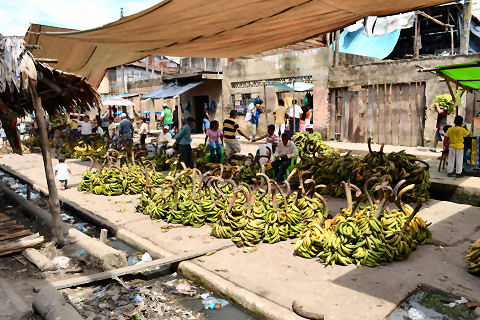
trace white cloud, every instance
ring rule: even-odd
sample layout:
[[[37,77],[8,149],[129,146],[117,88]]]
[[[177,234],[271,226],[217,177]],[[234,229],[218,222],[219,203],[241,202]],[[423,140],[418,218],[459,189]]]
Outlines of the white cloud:
[[[147,8],[161,1],[158,0],[62,0],[1,0],[2,4],[0,7],[0,33],[4,35],[25,35],[30,23],[36,23],[83,30],[97,27],[119,19],[120,15],[120,7],[124,7],[124,15],[130,15]]]

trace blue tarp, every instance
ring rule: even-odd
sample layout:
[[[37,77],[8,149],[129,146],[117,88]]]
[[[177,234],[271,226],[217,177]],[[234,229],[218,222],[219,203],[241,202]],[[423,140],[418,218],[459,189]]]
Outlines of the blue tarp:
[[[163,112],[161,111],[155,111],[155,114],[161,114]]]
[[[340,52],[371,57],[382,59],[386,58],[394,49],[398,41],[401,30],[399,29],[387,34],[372,36],[367,36],[364,32],[364,27],[354,32],[348,32],[345,30],[341,33],[339,42],[340,44]]]
[[[102,98],[101,101],[105,101],[109,99],[116,98],[121,98],[129,95],[127,94],[120,94],[120,95],[108,97]]]
[[[177,95],[181,94],[205,82],[203,80],[198,82],[193,82],[185,84],[181,84],[173,82],[168,83],[165,85],[147,94],[142,96],[142,100],[151,98],[154,99],[166,98],[173,97]]]
[[[268,85],[276,86],[277,87],[284,90],[293,91],[294,88],[296,92],[300,92],[304,91],[311,90],[315,85],[309,83],[301,82],[295,82],[294,84],[292,83],[268,83]]]
[[[148,111],[142,111],[143,114],[149,114],[152,112]]]

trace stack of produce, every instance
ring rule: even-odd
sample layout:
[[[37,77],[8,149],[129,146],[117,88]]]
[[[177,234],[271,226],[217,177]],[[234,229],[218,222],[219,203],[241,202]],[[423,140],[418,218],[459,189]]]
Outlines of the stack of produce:
[[[85,171],[80,184],[77,190],[90,192],[99,195],[103,194],[104,195],[111,196],[125,194],[139,194],[143,192],[147,184],[147,177],[148,177],[150,185],[158,187],[166,183],[164,175],[151,169],[146,169],[136,165],[124,165],[120,168],[116,167],[98,169],[94,171],[90,169]]]
[[[436,96],[434,100],[434,105],[438,105],[440,108],[445,110],[448,116],[454,112],[454,102],[451,95],[449,94],[442,94],[437,96]]]
[[[354,184],[360,185],[373,175],[378,179],[372,184],[371,191],[380,184],[385,177],[390,184],[394,185],[404,179],[410,184],[415,184],[415,188],[405,200],[424,203],[429,200],[429,191],[430,186],[429,173],[429,165],[404,151],[394,152],[387,154],[383,153],[383,145],[378,153],[371,150],[371,142],[369,138],[369,154],[363,157],[348,154],[340,155],[338,151],[330,148],[322,142],[320,134],[297,133],[294,137],[295,142],[302,150],[300,155],[301,160],[296,167],[300,170],[309,171],[310,175],[305,176],[328,186],[324,192],[335,197],[345,197],[345,192],[341,185],[341,181],[350,181]],[[425,165],[421,167],[418,162]]]
[[[431,237],[431,233],[425,221],[415,215],[422,205],[418,205],[414,210],[408,205],[402,203],[401,198],[404,193],[414,188],[410,185],[397,192],[404,181],[395,188],[395,202],[399,208],[390,211],[387,207],[386,191],[393,190],[386,186],[378,205],[371,203],[367,205],[360,205],[359,199],[353,209],[350,200],[348,208],[343,210],[332,219],[328,219],[323,222],[316,220],[303,230],[295,246],[295,254],[307,258],[318,257],[321,262],[327,265],[339,264],[344,265],[353,264],[374,267],[383,262],[389,262],[406,259],[416,246],[429,243]],[[349,188],[347,188],[347,199],[351,199]]]
[[[285,195],[276,182],[268,179],[264,174],[258,174],[267,180],[267,191],[261,189],[251,192],[246,185],[240,187],[235,190],[229,206],[226,210],[221,212],[217,223],[213,225],[212,235],[221,238],[230,238],[239,246],[253,246],[259,242],[274,243],[296,237],[306,225],[318,217],[327,214],[328,210],[324,199],[318,194],[312,197],[300,197],[296,191],[290,196]],[[275,190],[271,192],[272,184]]]
[[[480,274],[480,239],[479,239],[473,243],[469,248],[466,253],[465,260],[466,258],[467,262],[468,271],[473,274]]]
[[[150,216],[153,219],[162,219],[170,223],[177,223],[196,227],[200,227],[206,223],[216,223],[219,212],[227,206],[226,198],[223,196],[224,192],[228,192],[229,187],[225,185],[221,187],[211,183],[210,179],[203,175],[196,169],[192,170],[185,170],[177,174],[173,177],[173,172],[166,178],[169,183],[165,184],[160,191],[149,187],[142,195],[140,202],[136,210]]]
[[[96,139],[98,140],[93,140],[88,144],[82,141],[80,141],[75,147],[76,141],[71,142],[70,140],[67,140],[68,148],[64,151],[70,152],[70,158],[80,159],[84,161],[91,157],[96,158],[100,158],[104,156],[107,151],[105,144],[102,140]],[[73,153],[72,150],[72,145],[73,147]],[[67,157],[69,155],[65,154]]]

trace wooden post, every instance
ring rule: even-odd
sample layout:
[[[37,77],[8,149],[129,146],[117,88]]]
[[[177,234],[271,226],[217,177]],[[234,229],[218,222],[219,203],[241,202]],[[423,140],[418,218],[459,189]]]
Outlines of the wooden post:
[[[470,28],[472,12],[472,5],[473,1],[469,0],[464,0],[462,28],[460,35],[460,54],[468,54],[469,46]]]
[[[454,53],[454,34],[453,27],[450,27],[450,31],[451,45],[451,54],[453,57]]]
[[[269,124],[268,119],[268,114],[267,103],[266,86],[265,79],[263,82],[264,99],[264,104],[265,116],[267,125]]]
[[[334,67],[338,67],[339,61],[339,45],[340,31],[338,30],[336,31],[335,32],[335,44],[334,57],[333,61]]]
[[[414,44],[414,52],[413,57],[414,59],[418,59],[419,58],[420,40],[420,27],[419,16],[417,12],[415,15],[415,25]]]
[[[106,243],[107,237],[108,232],[107,229],[101,229],[99,240],[104,243]]]
[[[48,201],[52,218],[52,232],[57,246],[63,246],[64,242],[64,239],[61,228],[60,211],[60,206],[58,196],[58,192],[55,179],[48,142],[48,137],[46,125],[45,113],[42,106],[41,100],[37,93],[37,81],[30,81],[29,85],[30,87],[30,92],[36,116],[39,134],[39,142],[42,155],[49,194],[49,198]]]
[[[294,80],[292,84],[293,92],[293,96],[292,103],[293,107],[292,108],[293,124],[293,128],[290,128],[290,131],[294,132],[293,133],[292,137],[296,132],[296,120],[295,116],[296,112],[295,113],[296,109],[295,94],[295,82]]]

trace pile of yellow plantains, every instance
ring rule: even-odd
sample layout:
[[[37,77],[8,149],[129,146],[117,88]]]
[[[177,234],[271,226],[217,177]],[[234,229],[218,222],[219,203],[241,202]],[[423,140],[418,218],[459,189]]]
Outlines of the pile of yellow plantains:
[[[480,239],[479,239],[473,243],[469,248],[466,253],[465,258],[467,262],[468,271],[473,274],[480,274]]]
[[[415,209],[402,202],[402,195],[413,189],[414,185],[409,185],[402,189],[399,188],[406,182],[402,179],[393,190],[384,182],[379,189],[379,199],[375,205],[368,193],[367,183],[364,190],[369,201],[368,205],[361,205],[362,193],[357,186],[343,182],[347,194],[348,208],[342,209],[340,213],[332,219],[317,219],[311,223],[302,232],[295,246],[295,254],[307,258],[318,257],[321,263],[333,265],[337,264],[344,265],[353,264],[374,267],[383,262],[389,262],[406,259],[416,246],[429,243],[431,237],[431,233],[425,221],[416,215],[422,204],[417,205]],[[351,193],[351,187],[355,188],[357,200],[354,207],[352,206]],[[388,206],[389,198],[393,193],[393,200],[398,208],[390,210]]]

